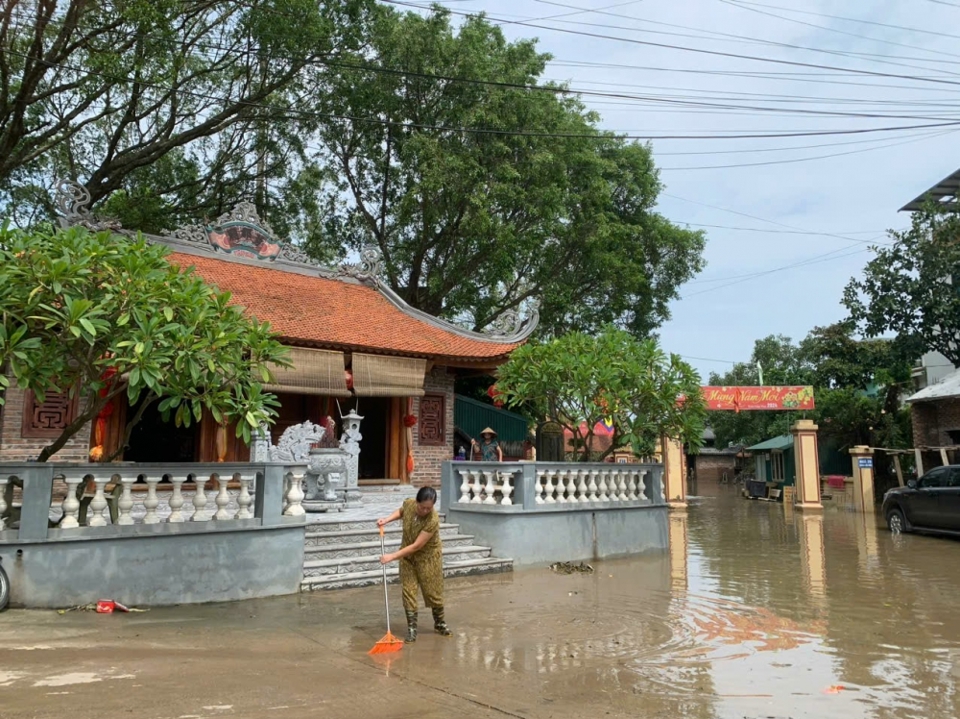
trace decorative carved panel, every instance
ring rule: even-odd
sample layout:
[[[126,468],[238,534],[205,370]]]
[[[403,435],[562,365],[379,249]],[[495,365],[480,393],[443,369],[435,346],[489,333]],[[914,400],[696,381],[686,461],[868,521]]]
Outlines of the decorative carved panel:
[[[43,403],[38,402],[36,397],[32,391],[26,391],[24,399],[24,407],[21,434],[22,438],[58,438],[62,432],[75,418],[77,406],[77,398],[70,398],[68,392],[47,392]]]
[[[445,395],[427,395],[422,397],[420,401],[420,414],[418,422],[419,430],[419,445],[424,446],[443,446],[445,442]]]

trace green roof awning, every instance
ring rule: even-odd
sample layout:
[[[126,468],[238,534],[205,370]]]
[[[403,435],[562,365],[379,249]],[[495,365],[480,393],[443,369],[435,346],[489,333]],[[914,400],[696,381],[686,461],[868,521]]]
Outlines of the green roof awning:
[[[792,449],[794,445],[794,438],[790,435],[782,435],[765,441],[753,446],[747,448],[747,451],[755,452],[760,451],[782,451],[788,449]]]

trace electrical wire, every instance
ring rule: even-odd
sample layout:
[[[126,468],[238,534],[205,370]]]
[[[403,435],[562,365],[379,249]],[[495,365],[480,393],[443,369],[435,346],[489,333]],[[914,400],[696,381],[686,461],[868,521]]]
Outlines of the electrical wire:
[[[798,24],[820,30],[871,41],[934,53],[957,58],[956,54],[933,50],[919,46],[907,44],[846,31],[839,29],[786,17],[764,10],[747,6],[753,3],[742,3],[737,0],[718,0],[718,2],[747,11],[788,22]],[[925,59],[929,62],[938,62],[931,59]],[[924,60],[922,58],[907,58]]]
[[[688,203],[766,223],[778,227],[785,229],[803,232],[808,232],[805,229],[792,225],[716,205],[691,199],[667,192],[662,192],[661,195]],[[831,237],[844,240],[851,242],[865,244],[874,244],[873,240],[862,240],[858,238],[853,238],[843,234],[828,232],[814,233],[827,237]],[[890,244],[888,243],[877,243],[880,244]]]
[[[919,142],[937,137],[941,137],[956,131],[946,131],[948,132],[929,133],[921,137],[893,142],[878,146],[828,154],[759,162],[717,165],[674,167],[659,167],[663,171],[674,171],[711,170],[766,166],[790,164],[828,159],[874,151]]]
[[[543,85],[487,80],[420,72],[401,68],[391,68],[371,64],[317,59],[315,64],[336,68],[385,74],[404,77],[413,77],[453,83],[463,83],[484,86],[542,92],[555,94],[630,100],[640,104],[662,104],[692,109],[697,108],[736,111],[748,111],[773,114],[868,119],[905,119],[954,121],[956,117],[937,114],[899,114],[872,112],[845,112],[834,110],[819,110],[796,108],[767,107],[758,105],[730,104],[703,101],[692,96],[657,96],[597,91],[585,88],[576,88],[559,85]],[[276,55],[263,55],[255,48],[237,54],[251,54],[263,59],[277,59]],[[206,46],[225,51],[232,49],[210,44]],[[944,103],[944,107],[957,107],[948,104]]]
[[[782,266],[768,270],[741,276],[726,284],[701,290],[681,297],[682,301],[700,295],[734,286],[755,278],[811,265],[864,253],[870,251],[866,249],[858,249],[841,254],[837,254],[842,251],[836,251],[816,256],[807,260]]]
[[[706,55],[796,67],[800,67],[841,72],[873,77],[895,78],[955,86],[960,85],[960,81],[941,78],[898,74],[790,60],[727,52],[702,48],[677,45],[576,30],[546,26],[524,21],[517,21],[515,24],[533,28],[592,38]],[[379,0],[387,4],[424,10],[430,10],[429,6],[403,0]],[[448,10],[452,14],[470,18],[470,13]],[[503,19],[487,15],[490,20]]]
[[[960,120],[934,123],[849,129],[779,132],[758,132],[722,135],[645,134],[598,131],[591,133],[565,133],[531,132],[490,128],[461,127],[389,120],[378,117],[364,117],[335,113],[321,113],[288,108],[287,113],[310,119],[332,119],[381,125],[409,129],[416,129],[481,135],[565,139],[582,139],[606,141],[615,137],[624,140],[647,140],[664,139],[681,140],[754,139],[883,133],[909,130],[960,126]],[[46,62],[48,66],[55,67],[97,77],[116,83],[128,83],[137,82],[140,86],[171,90],[158,83],[140,80],[125,76],[113,75],[59,63]],[[225,98],[180,88],[179,93],[201,99],[222,102]],[[276,110],[276,108],[256,102],[239,100],[227,100],[243,107]],[[8,54],[26,58],[30,56],[7,49]]]
[[[840,16],[825,13],[786,7],[759,2],[755,0],[738,0],[739,4],[768,8],[798,14],[821,17],[855,23],[865,24],[903,31],[959,39],[959,35],[924,29],[909,27],[870,20]]]
[[[859,52],[847,50],[842,51],[799,45],[760,38],[756,38],[689,26],[650,20],[622,14],[606,12],[602,9],[592,10],[580,7],[580,12],[590,12],[600,15],[626,19],[637,22],[689,30],[706,34],[700,35],[645,30],[620,26],[592,23],[580,23],[587,26],[636,32],[721,41],[763,45],[803,51],[821,53],[840,57],[868,59],[882,64],[941,72],[953,75],[958,73],[892,61],[898,59],[940,63],[955,62],[958,55],[915,46],[904,46],[913,49],[917,49],[954,58],[952,61]],[[550,0],[534,0],[539,3],[568,8],[579,7]],[[527,22],[540,21],[536,19],[528,19]],[[899,45],[890,41],[888,44]],[[885,41],[868,38],[880,42]],[[719,37],[710,38],[711,35]]]

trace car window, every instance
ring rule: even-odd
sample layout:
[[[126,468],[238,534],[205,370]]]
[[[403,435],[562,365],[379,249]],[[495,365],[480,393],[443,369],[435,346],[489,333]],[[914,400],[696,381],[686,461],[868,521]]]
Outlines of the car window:
[[[960,467],[951,467],[948,474],[947,480],[945,486],[950,487],[956,488],[960,488]]]
[[[925,474],[918,483],[920,488],[936,488],[944,486],[947,473],[947,469],[943,467],[939,467]]]

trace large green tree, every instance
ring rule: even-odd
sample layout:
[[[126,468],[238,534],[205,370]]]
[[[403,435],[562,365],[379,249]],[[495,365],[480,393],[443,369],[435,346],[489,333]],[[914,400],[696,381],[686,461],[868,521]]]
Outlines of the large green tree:
[[[911,226],[908,230],[891,232],[892,245],[876,248],[876,255],[868,264],[860,276],[851,280],[845,291],[843,301],[860,330],[870,338],[894,333],[902,344],[939,352],[956,365],[960,365],[960,214],[956,209],[931,203],[919,211],[913,213]]]
[[[252,430],[275,417],[276,398],[261,389],[273,363],[287,364],[285,348],[273,337],[269,325],[244,316],[242,309],[228,303],[231,295],[214,290],[189,271],[179,269],[167,262],[168,249],[145,241],[79,228],[56,232],[14,230],[4,226],[0,231],[0,361],[20,388],[33,390],[41,400],[49,390],[79,395],[80,410],[71,424],[38,455],[38,461],[46,461],[114,399],[125,395],[132,406],[143,400],[127,425],[126,438],[145,408],[156,402],[163,417],[187,427],[207,409],[217,421],[237,423],[237,434],[249,442]],[[0,372],[0,405],[11,379]]]
[[[309,98],[322,91],[323,65],[346,48],[359,47],[372,0],[244,0],[36,0],[32,2],[0,0],[0,207],[23,227],[53,214],[52,197],[56,178],[80,181],[89,189],[94,204],[110,199],[102,211],[119,217],[127,228],[154,231],[225,212],[239,199],[255,198],[259,209],[284,236],[309,237],[313,226],[323,223],[324,211],[316,203],[317,174],[304,164],[306,129],[314,123],[302,111]]]
[[[697,373],[676,355],[666,355],[652,339],[638,339],[624,330],[607,328],[596,335],[573,332],[545,342],[533,342],[515,350],[510,359],[499,371],[496,390],[505,404],[525,410],[529,416],[554,419],[574,434],[575,446],[584,448],[580,459],[588,460],[595,424],[612,418],[614,429],[613,441],[602,457],[623,446],[631,446],[639,457],[656,453],[663,435],[680,438],[694,446],[699,446],[706,414]]]
[[[366,48],[350,60],[330,63],[326,92],[317,94],[313,107],[319,117],[317,170],[330,179],[322,205],[335,211],[325,229],[331,234],[310,248],[321,255],[331,246],[376,244],[383,253],[389,285],[414,307],[484,329],[503,311],[521,309],[534,297],[541,299],[541,326],[548,335],[570,330],[594,331],[611,322],[643,337],[669,317],[669,305],[679,286],[702,268],[703,235],[673,225],[654,210],[660,185],[649,147],[629,142],[597,128],[598,117],[564,88],[541,80],[548,57],[530,41],[507,42],[500,29],[480,16],[453,27],[448,13],[439,9],[427,16],[379,7]]]

